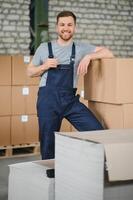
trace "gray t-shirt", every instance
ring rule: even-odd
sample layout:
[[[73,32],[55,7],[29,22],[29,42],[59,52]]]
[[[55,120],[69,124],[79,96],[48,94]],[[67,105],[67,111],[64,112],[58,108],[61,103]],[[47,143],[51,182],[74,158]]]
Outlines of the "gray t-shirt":
[[[75,60],[74,71],[74,88],[76,87],[78,78],[77,73],[77,68],[79,63],[84,56],[93,52],[94,52],[96,47],[90,44],[85,43],[81,42],[75,42],[76,52]],[[68,64],[70,63],[70,59],[72,50],[72,43],[66,46],[62,46],[57,43],[56,41],[52,41],[52,48],[54,56],[54,57],[58,59],[59,64]],[[43,64],[48,57],[49,55],[48,51],[48,47],[47,43],[42,43],[37,49],[34,56],[33,57],[32,62],[35,66],[39,66],[39,65]],[[47,77],[47,70],[41,77],[39,87],[45,86],[46,85]]]

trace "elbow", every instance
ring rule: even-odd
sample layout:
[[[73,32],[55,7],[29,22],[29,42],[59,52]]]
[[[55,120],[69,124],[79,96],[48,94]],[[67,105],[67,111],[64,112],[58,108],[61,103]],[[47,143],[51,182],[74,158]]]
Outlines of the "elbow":
[[[107,58],[114,58],[114,55],[112,51],[107,48],[105,48],[105,54]]]
[[[96,53],[99,53],[97,52],[101,53],[103,58],[114,58],[113,52],[106,47],[102,46],[104,47],[97,47],[96,49]]]
[[[115,57],[112,51],[108,50],[109,59],[110,58],[114,58]]]
[[[108,57],[109,58],[114,58],[115,57],[112,52],[109,52]]]

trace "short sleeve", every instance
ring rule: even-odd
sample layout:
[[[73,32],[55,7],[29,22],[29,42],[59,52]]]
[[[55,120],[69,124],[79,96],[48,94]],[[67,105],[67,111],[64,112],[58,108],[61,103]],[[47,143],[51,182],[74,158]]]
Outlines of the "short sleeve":
[[[41,57],[42,49],[42,45],[40,45],[37,49],[33,57],[32,61],[33,65],[38,66],[42,64]]]
[[[87,43],[83,45],[85,46],[81,49],[83,49],[83,53],[84,55],[89,54],[95,52],[96,48],[96,46],[91,44],[87,44]]]

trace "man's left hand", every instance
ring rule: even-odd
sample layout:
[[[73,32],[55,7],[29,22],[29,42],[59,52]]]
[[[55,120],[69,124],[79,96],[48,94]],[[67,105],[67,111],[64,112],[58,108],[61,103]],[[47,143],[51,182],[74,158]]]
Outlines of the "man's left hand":
[[[85,75],[87,72],[88,66],[90,63],[91,59],[89,55],[86,55],[80,62],[77,70],[77,74],[80,75]]]

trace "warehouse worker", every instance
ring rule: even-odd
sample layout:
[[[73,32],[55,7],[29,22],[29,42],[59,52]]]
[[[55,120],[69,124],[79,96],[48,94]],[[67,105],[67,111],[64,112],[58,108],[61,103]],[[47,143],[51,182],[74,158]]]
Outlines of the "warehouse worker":
[[[54,132],[60,130],[61,123],[63,118],[65,118],[79,131],[86,131],[99,130],[104,129],[100,123],[86,106],[79,101],[79,95],[76,95],[76,84],[78,75],[83,75],[87,73],[87,69],[89,64],[91,60],[102,58],[112,58],[113,56],[111,51],[104,47],[96,47],[92,45],[85,43],[78,42],[74,42],[73,37],[76,27],[76,18],[75,14],[69,11],[63,11],[58,14],[56,28],[58,36],[57,40],[50,42],[41,44],[36,51],[34,56],[31,62],[28,67],[28,75],[32,77],[41,76],[39,91],[38,90],[37,110],[39,123],[41,150],[42,159],[50,159],[54,158],[55,143]]]

